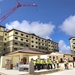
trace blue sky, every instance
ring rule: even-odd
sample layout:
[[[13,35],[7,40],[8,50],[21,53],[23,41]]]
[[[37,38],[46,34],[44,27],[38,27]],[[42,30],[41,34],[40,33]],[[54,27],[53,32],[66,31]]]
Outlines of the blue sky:
[[[2,20],[4,21],[0,23],[0,25],[6,26],[7,29],[11,29],[14,28],[30,33],[30,32],[45,38],[50,38],[56,42],[60,43],[59,44],[59,48],[60,52],[70,52],[70,49],[69,38],[75,35],[75,0],[20,0],[18,1],[22,4],[32,4],[34,3],[38,5],[37,7],[32,7],[24,6],[26,7],[21,7],[18,9],[4,20]],[[0,19],[3,16],[14,7],[18,4],[17,3],[16,0],[0,0]]]

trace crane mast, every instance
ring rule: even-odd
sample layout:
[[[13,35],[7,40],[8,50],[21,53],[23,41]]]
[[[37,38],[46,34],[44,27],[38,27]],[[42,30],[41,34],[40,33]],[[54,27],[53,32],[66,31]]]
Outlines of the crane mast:
[[[17,0],[16,0],[18,4],[16,5],[18,6],[16,6],[10,10],[10,11],[0,18],[0,23],[3,21],[14,12],[19,8],[23,6],[33,6],[33,7],[38,5],[34,4],[22,4]]]

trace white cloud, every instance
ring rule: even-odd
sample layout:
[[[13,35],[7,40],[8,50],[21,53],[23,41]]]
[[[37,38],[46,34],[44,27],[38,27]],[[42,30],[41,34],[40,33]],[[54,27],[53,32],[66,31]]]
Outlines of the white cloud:
[[[59,43],[59,52],[70,52],[70,46],[67,46],[63,40],[60,40]]]
[[[24,20],[20,23],[19,21],[14,21],[6,24],[6,28],[9,29],[14,29],[12,28],[16,29],[29,33],[33,33],[37,35],[45,38],[49,38],[49,37],[54,31],[55,26],[53,24],[49,23],[41,23],[37,21],[38,22],[33,22],[29,23],[31,22]]]
[[[60,27],[61,30],[67,34],[71,36],[75,36],[75,15],[73,16],[71,16],[66,19],[65,20]]]

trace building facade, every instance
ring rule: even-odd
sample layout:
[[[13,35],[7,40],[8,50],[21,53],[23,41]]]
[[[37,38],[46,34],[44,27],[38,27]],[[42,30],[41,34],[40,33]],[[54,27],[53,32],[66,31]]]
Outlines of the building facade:
[[[3,52],[3,48],[4,42],[3,43],[4,33],[4,29],[5,27],[0,26],[0,56],[1,56]]]
[[[20,50],[25,48],[29,48],[30,49],[39,51],[47,53],[56,52],[58,52],[58,43],[53,41],[49,39],[45,39],[34,34],[32,34],[20,31],[15,29],[9,30],[5,30],[5,28],[1,26],[0,27],[0,53],[1,55],[5,55],[7,53],[14,52],[12,51]]]
[[[72,37],[68,40],[70,40],[70,47],[71,53],[75,54],[75,37]]]
[[[64,62],[65,57],[67,59],[68,59],[69,62],[75,61],[75,55],[71,53],[62,53],[58,52],[54,52],[49,54],[48,53],[48,57],[52,60],[55,60],[53,59],[58,60],[60,61],[58,62]]]

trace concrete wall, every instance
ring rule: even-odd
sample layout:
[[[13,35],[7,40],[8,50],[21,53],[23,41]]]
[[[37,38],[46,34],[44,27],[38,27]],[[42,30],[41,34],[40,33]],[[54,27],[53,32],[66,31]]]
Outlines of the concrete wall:
[[[12,63],[14,67],[17,63],[19,63],[22,57],[20,57],[22,56],[18,53],[9,55],[5,56],[7,57],[11,57]]]
[[[11,57],[7,56],[1,56],[1,66],[2,68],[5,67],[5,63],[6,59],[12,60],[11,59]]]
[[[52,54],[48,54],[48,57],[51,58],[52,61],[54,57],[56,61],[57,57],[60,62],[61,57],[63,60],[63,54],[59,54],[53,53]]]
[[[73,68],[73,62],[69,62],[71,63],[68,63],[68,68],[71,69]],[[59,66],[60,69],[65,69],[64,63],[60,63]]]
[[[2,68],[5,67],[5,63],[6,59],[8,59],[12,61],[13,66],[15,66],[18,62],[19,64],[19,60],[20,61],[18,56],[12,56],[14,57],[6,56],[1,56],[1,66]]]
[[[50,53],[52,54],[48,54],[48,57],[52,59],[52,61],[54,56],[56,61],[57,58],[60,62],[61,59],[61,57],[63,61],[65,57],[66,58],[70,60],[68,61],[73,61],[73,56],[74,55],[70,54],[58,53]]]
[[[2,27],[0,27],[0,56],[2,56],[4,52],[4,47],[3,49],[4,44],[3,39],[4,32]]]
[[[15,66],[18,62],[19,64],[19,60],[20,62],[19,56],[13,56],[12,59],[13,66]]]
[[[35,55],[36,57],[36,54],[32,54],[24,53],[14,53],[16,54],[12,54],[5,56],[7,57],[11,57],[12,63],[14,67],[17,63],[19,63],[21,59],[23,59],[24,56],[26,59],[26,63],[29,63],[32,57],[33,59]],[[37,57],[39,56],[41,55],[37,55]]]
[[[53,52],[57,50],[58,52],[58,43],[55,42],[49,39],[41,38],[43,37],[38,37],[37,35],[33,34],[26,33],[15,29],[13,29],[9,31],[4,31],[4,28],[0,26],[0,42],[5,44],[6,42],[6,46],[5,46],[1,44],[0,43],[0,47],[2,46],[2,48],[0,48],[0,50],[2,54],[3,52],[3,56],[4,55],[9,52],[16,51],[14,50],[19,50],[27,47],[31,49],[38,50],[44,52],[48,52],[46,51],[51,52]],[[11,43],[12,42],[14,43]],[[15,44],[16,43],[18,44]]]
[[[70,45],[71,53],[74,53],[75,55],[75,37],[72,37],[70,40]]]
[[[68,61],[73,61],[73,56],[71,55],[66,55],[64,56],[70,60]]]

